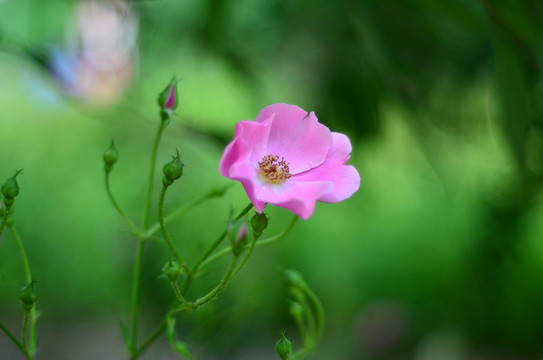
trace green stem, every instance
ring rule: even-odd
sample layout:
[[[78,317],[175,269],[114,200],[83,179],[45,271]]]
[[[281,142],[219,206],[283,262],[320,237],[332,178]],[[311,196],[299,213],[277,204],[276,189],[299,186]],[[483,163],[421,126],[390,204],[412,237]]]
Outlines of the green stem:
[[[35,357],[37,346],[37,342],[36,325],[38,317],[35,305],[30,311],[30,328],[29,335],[30,339],[29,352],[33,358],[34,357]]]
[[[305,313],[307,314],[308,327],[315,330],[311,339],[306,338],[302,348],[294,354],[293,360],[298,359],[302,359],[310,353],[311,353],[320,340],[321,339],[324,327],[324,312],[322,304],[316,295],[307,285],[303,285],[301,288],[308,300],[310,301],[311,305],[304,300],[303,306],[309,309]]]
[[[143,233],[145,233],[147,227],[149,215],[150,206],[152,191],[154,175],[155,168],[158,149],[163,131],[167,122],[168,121],[161,120],[156,136],[153,146],[151,156],[147,191],[146,196],[144,207],[142,226]]]
[[[314,344],[315,345],[320,341],[324,328],[324,321],[325,323],[324,314],[324,310],[322,304],[314,292],[307,286],[303,286],[303,291],[305,292],[313,306],[315,311],[315,319],[316,325],[315,329]]]
[[[250,246],[244,257],[237,267],[231,275],[229,280],[230,280],[240,271],[242,267],[246,262],[251,254],[254,248],[258,238],[256,236],[250,245]]]
[[[109,172],[106,172],[105,177],[105,184],[107,193],[110,200],[115,208],[119,214],[126,222],[135,233],[139,235],[140,231],[137,227],[123,211],[115,199],[111,190],[109,178]]]
[[[0,224],[0,237],[2,236],[5,226],[6,225],[9,214],[9,213],[8,209],[4,209],[4,214],[2,218],[2,220]]]
[[[207,194],[201,198],[194,200],[178,209],[164,218],[164,224],[166,225],[173,220],[178,217],[182,215],[209,199],[209,197]],[[150,237],[159,230],[161,230],[160,223],[156,223],[148,229],[146,233],[146,237]]]
[[[187,301],[183,296],[179,288],[177,281],[174,281],[170,280],[171,285],[177,298],[182,305],[188,308],[191,308],[192,304]]]
[[[28,349],[27,344],[27,334],[28,330],[29,314],[30,311],[29,310],[25,310],[24,319],[23,319],[22,338],[22,345],[24,349]]]
[[[1,322],[0,323],[0,329],[4,331],[4,332],[13,342],[21,351],[24,355],[26,359],[31,360],[32,360],[32,358],[25,347],[23,345],[9,329]]]
[[[206,251],[193,266],[190,270],[186,279],[182,287],[182,292],[185,293],[192,281],[196,273],[200,267],[217,247],[218,247],[227,234],[225,229],[214,242],[210,246]],[[248,213],[253,206],[251,202],[238,214],[235,220],[241,219],[244,215]]]
[[[147,349],[162,333],[166,328],[167,324],[166,320],[168,315],[166,315],[161,322],[147,340],[130,356],[130,360],[135,360],[144,353]]]
[[[32,281],[32,277],[29,263],[27,255],[23,244],[19,235],[13,225],[9,226],[8,224],[8,226],[16,242],[21,258],[23,264],[24,272],[25,283],[29,285]]]
[[[138,316],[138,312],[140,293],[141,272],[142,264],[142,260],[144,251],[145,243],[146,242],[144,238],[139,238],[137,252],[134,267],[134,273],[132,285],[131,302],[131,329],[132,339],[130,348],[130,352],[134,352],[137,347],[137,340],[138,322],[137,320]]]
[[[168,246],[176,259],[183,268],[186,268],[187,266],[174,244],[166,228],[164,218],[164,202],[165,196],[168,186],[164,185],[163,186],[160,196],[158,212],[158,216],[161,229],[165,240]]]
[[[223,277],[219,284],[213,289],[208,293],[197,300],[191,304],[191,309],[198,309],[204,306],[212,301],[217,298],[224,289],[231,279],[233,275],[234,270],[236,263],[235,259],[233,259],[229,267],[227,273]]]
[[[290,232],[299,218],[296,214],[287,227],[280,233],[274,236],[264,239],[260,240],[256,242],[255,247],[258,247],[272,244],[281,240]],[[218,252],[206,259],[200,266],[203,267],[216,260],[232,252],[232,246],[227,246],[229,247],[224,248]]]
[[[23,264],[25,284],[30,284],[32,281],[32,276],[27,254],[21,239],[18,233],[13,225],[8,225],[9,228],[16,242],[21,258]],[[23,340],[25,352],[31,359],[32,355],[30,355],[26,346],[26,338],[28,322],[28,316],[30,312],[30,335],[31,345],[35,344],[35,326],[37,318],[35,307],[33,307],[29,312],[27,311],[25,312],[25,316],[23,328]]]

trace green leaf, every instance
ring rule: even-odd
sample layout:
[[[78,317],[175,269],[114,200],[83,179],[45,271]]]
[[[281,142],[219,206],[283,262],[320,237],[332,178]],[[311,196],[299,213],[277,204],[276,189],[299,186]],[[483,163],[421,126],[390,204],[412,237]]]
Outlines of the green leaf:
[[[176,329],[175,331],[176,320],[173,316],[169,316],[166,320],[166,336],[169,343],[173,350],[184,357],[189,360],[193,360],[193,357],[186,343],[182,341],[176,339]]]
[[[172,341],[170,344],[175,351],[189,360],[193,360],[193,357],[186,343],[178,340],[174,340],[172,344]]]
[[[128,350],[132,349],[132,338],[129,329],[123,324],[121,320],[118,320],[119,324],[123,338],[125,345],[126,346]]]

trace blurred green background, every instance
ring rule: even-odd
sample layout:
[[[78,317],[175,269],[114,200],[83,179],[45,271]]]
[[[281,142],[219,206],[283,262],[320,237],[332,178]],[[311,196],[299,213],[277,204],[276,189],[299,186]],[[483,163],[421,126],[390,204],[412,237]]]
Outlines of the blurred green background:
[[[169,192],[165,211],[171,211],[220,184],[229,183],[217,171],[219,159],[239,120],[252,119],[267,104],[286,102],[315,112],[320,121],[335,131],[345,132],[353,142],[351,161],[362,175],[362,187],[353,197],[339,204],[319,204],[311,220],[301,221],[282,243],[258,249],[222,297],[209,307],[180,318],[179,336],[189,343],[197,359],[276,359],[274,343],[283,329],[299,345],[295,325],[289,317],[287,295],[276,266],[298,269],[322,300],[328,319],[322,344],[309,359],[418,359],[540,359],[543,354],[543,207],[540,200],[543,181],[543,2],[532,0],[312,0],[151,0],[105,3],[109,11],[99,16],[76,1],[0,0],[0,181],[8,179],[17,169],[25,169],[18,179],[22,191],[15,204],[15,222],[27,249],[40,292],[39,359],[117,359],[126,357],[118,322],[128,323],[130,284],[136,242],[105,197],[102,154],[114,137],[121,157],[112,174],[112,189],[131,218],[141,219],[150,150],[158,122],[156,96],[175,74],[179,79],[180,106],[163,139],[158,164],[166,162],[178,147],[185,165],[185,175]],[[212,200],[172,224],[170,229],[190,264],[224,228],[231,208],[242,209],[248,201],[239,183],[223,199]],[[157,278],[169,255],[161,241],[151,241],[145,257],[141,333],[150,333],[173,297],[166,281]],[[17,294],[24,281],[17,249],[9,233],[0,242],[0,319],[14,329],[20,329],[22,313]],[[190,289],[192,299],[215,285],[226,263],[219,263]],[[284,228],[292,216],[284,209],[270,208],[269,236]],[[175,358],[163,339],[147,353],[147,359]],[[21,359],[4,334],[0,334],[0,359]],[[119,41],[101,62],[92,58],[104,38]],[[79,86],[92,78],[89,92]]]

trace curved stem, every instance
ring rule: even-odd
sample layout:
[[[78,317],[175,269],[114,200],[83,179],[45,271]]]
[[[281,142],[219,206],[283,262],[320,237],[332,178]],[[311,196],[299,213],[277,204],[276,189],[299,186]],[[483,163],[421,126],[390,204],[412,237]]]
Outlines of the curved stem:
[[[154,331],[147,340],[143,343],[141,347],[134,351],[130,357],[130,360],[134,360],[141,356],[146,349],[157,339],[166,328],[167,322],[166,323],[167,316],[164,317],[164,318]]]
[[[4,214],[2,218],[2,220],[0,224],[0,237],[2,236],[3,232],[4,229],[7,222],[8,216],[9,216],[8,209],[4,209]]]
[[[144,342],[140,348],[139,348],[131,355],[130,360],[134,360],[141,356],[150,345],[152,345],[166,328],[167,326],[167,321],[168,317],[177,315],[187,310],[186,308],[176,308],[170,310],[163,318],[159,324],[155,329],[148,339]]]
[[[155,139],[152,150],[149,173],[148,181],[148,185],[144,207],[143,217],[142,224],[142,232],[145,233],[147,226],[149,215],[150,206],[152,191],[154,175],[155,168],[158,149],[162,134],[166,124],[167,124],[167,121],[161,120]]]
[[[258,238],[256,237],[255,237],[250,246],[244,257],[240,263],[238,265],[234,271],[231,275],[229,280],[233,278],[241,269],[248,259],[254,248]]]
[[[134,273],[132,285],[131,304],[131,332],[132,338],[130,346],[130,352],[134,352],[137,347],[137,338],[138,324],[137,320],[138,316],[138,312],[140,293],[141,271],[143,254],[146,240],[143,238],[139,238],[137,251],[136,258],[134,266]]]
[[[308,309],[307,319],[309,328],[314,329],[313,335],[311,339],[304,339],[304,343],[302,348],[294,354],[294,359],[302,359],[310,353],[311,353],[319,341],[322,335],[324,327],[324,312],[322,304],[316,295],[307,285],[302,285],[301,289],[304,293],[304,298],[307,297],[311,305],[304,301],[303,307],[310,307],[313,309]]]
[[[264,239],[260,240],[256,242],[255,247],[265,246],[279,241],[283,239],[292,229],[299,218],[296,214],[287,227],[280,233],[274,236]],[[216,260],[232,252],[232,246],[227,246],[229,247],[224,248],[218,252],[206,259],[200,266],[203,267]]]
[[[231,279],[233,275],[234,270],[236,263],[235,259],[233,259],[229,267],[227,273],[223,277],[219,284],[213,289],[205,295],[200,298],[191,304],[191,309],[197,309],[202,307],[217,298],[224,289]]]
[[[182,305],[188,308],[192,308],[192,304],[187,301],[183,296],[178,285],[177,281],[174,281],[170,280],[171,285],[177,298],[181,304]]]
[[[32,281],[32,276],[27,254],[21,239],[18,233],[13,225],[8,225],[9,228],[16,242],[21,258],[23,264],[25,283],[29,285]],[[25,354],[32,358],[32,355],[28,353],[28,349],[26,345],[26,341],[28,329],[28,318],[30,315],[30,336],[31,344],[35,344],[35,326],[37,318],[35,307],[34,307],[29,311],[25,311],[25,316],[23,326],[23,346]]]
[[[315,311],[315,321],[316,323],[314,341],[313,339],[314,344],[313,346],[317,344],[321,337],[324,329],[324,310],[322,304],[314,292],[307,286],[303,286],[303,290],[306,294],[313,306]]]
[[[185,293],[187,289],[190,285],[194,276],[200,267],[217,247],[218,247],[227,234],[225,229],[214,242],[210,246],[206,251],[193,266],[190,270],[187,277],[182,286],[182,292]],[[253,206],[251,202],[238,214],[235,220],[241,219],[244,215],[248,213]]]
[[[202,203],[210,197],[206,194],[204,197],[194,200],[186,204],[164,218],[164,224],[167,224],[176,218],[184,214]],[[159,230],[161,230],[160,223],[156,223],[148,229],[146,233],[146,237],[150,237]]]
[[[164,185],[161,192],[160,196],[158,214],[159,221],[162,232],[165,240],[177,261],[179,262],[182,267],[187,268],[186,264],[175,246],[165,226],[163,210],[165,195],[168,187]]]
[[[1,322],[0,323],[0,328],[13,342],[21,351],[24,355],[26,359],[30,360],[32,359],[26,348],[23,345],[9,329]]]
[[[27,255],[23,244],[19,235],[13,225],[9,226],[8,224],[8,227],[10,230],[16,242],[21,258],[23,264],[24,272],[25,283],[29,285],[32,281],[32,277],[29,263]]]
[[[139,234],[141,232],[140,231],[137,227],[123,211],[115,199],[111,190],[109,178],[109,172],[106,172],[105,177],[105,185],[108,196],[113,205],[119,214],[126,222],[135,233]]]

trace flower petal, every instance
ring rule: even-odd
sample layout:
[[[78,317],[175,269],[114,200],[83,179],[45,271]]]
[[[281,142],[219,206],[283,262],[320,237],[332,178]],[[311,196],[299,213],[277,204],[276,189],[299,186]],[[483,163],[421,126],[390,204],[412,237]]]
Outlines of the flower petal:
[[[318,199],[318,201],[333,203],[341,201],[348,198],[357,191],[360,186],[360,176],[355,168],[350,165],[344,165],[348,159],[352,148],[349,139],[344,134],[336,133],[332,133],[333,144],[324,163],[321,165],[304,173],[293,176],[290,180],[294,182],[321,181],[330,181],[335,185],[327,192],[322,194]]]
[[[256,197],[260,201],[270,203],[274,205],[288,209],[304,219],[308,219],[312,214],[314,210],[316,200],[321,196],[331,190],[334,186],[332,182],[324,181],[319,182],[315,181],[311,182],[291,182],[279,185],[271,185],[267,184],[262,186]]]
[[[297,106],[284,104],[275,104],[267,107],[262,110],[257,117],[256,122],[263,123],[272,120],[271,128],[265,150],[266,154],[273,154],[285,159],[289,163],[289,167],[291,174],[297,174],[318,166],[323,163],[325,159],[332,142],[330,130],[325,126],[319,123],[314,113],[308,113]]]

